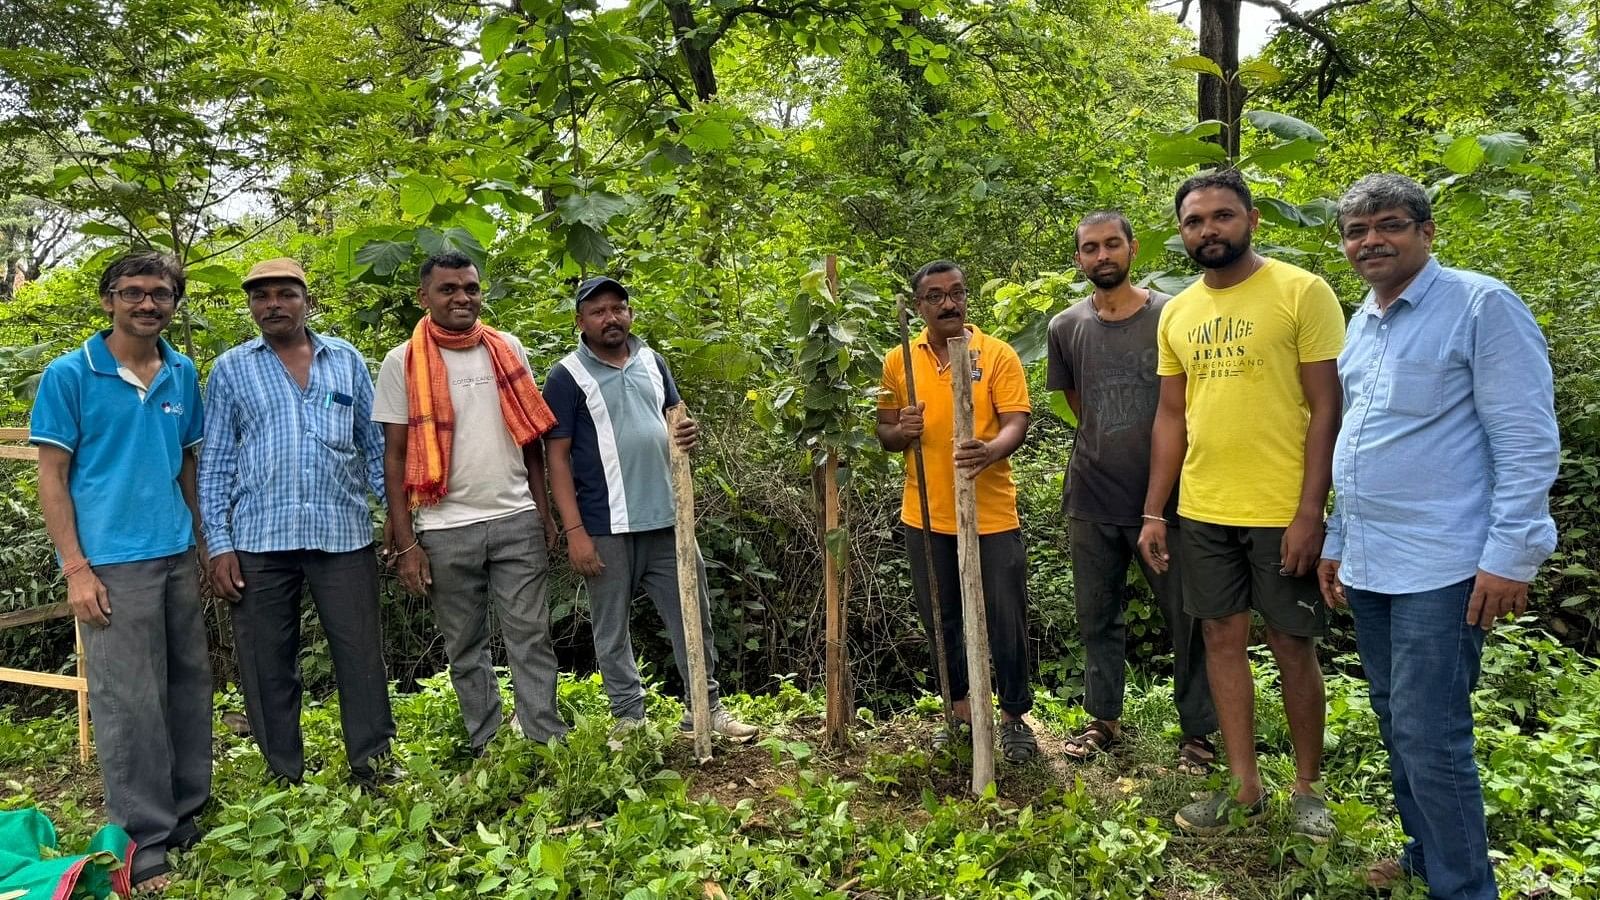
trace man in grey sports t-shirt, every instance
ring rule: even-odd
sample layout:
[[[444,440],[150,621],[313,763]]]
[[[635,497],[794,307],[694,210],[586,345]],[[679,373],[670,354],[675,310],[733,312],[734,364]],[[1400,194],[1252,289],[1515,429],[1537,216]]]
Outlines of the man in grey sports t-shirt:
[[[1095,287],[1093,294],[1057,315],[1049,324],[1047,387],[1062,391],[1079,422],[1064,489],[1063,511],[1067,518],[1078,618],[1086,656],[1084,707],[1092,718],[1085,730],[1067,742],[1067,755],[1083,760],[1120,741],[1126,657],[1124,609],[1129,562],[1138,559],[1174,639],[1175,699],[1183,735],[1178,752],[1178,768],[1188,774],[1205,774],[1214,759],[1215,749],[1207,737],[1218,726],[1206,676],[1202,632],[1184,611],[1176,557],[1166,574],[1153,572],[1136,551],[1148,478],[1152,427],[1159,397],[1157,329],[1166,294],[1134,286],[1128,277],[1137,246],[1129,222],[1120,212],[1106,211],[1086,215],[1076,230],[1076,262]],[[1165,518],[1175,523],[1176,492]]]
[[[645,697],[633,651],[630,629],[632,602],[641,593],[649,596],[666,627],[678,672],[688,686],[686,638],[677,579],[676,510],[669,469],[669,440],[688,452],[697,442],[697,425],[686,419],[670,435],[664,412],[681,401],[665,359],[630,333],[634,315],[626,288],[614,279],[598,275],[581,283],[574,298],[574,319],[581,336],[576,348],[553,367],[545,383],[545,397],[558,421],[547,437],[552,497],[560,512],[569,561],[589,591],[597,665],[620,731],[639,726],[646,714]],[[700,619],[707,656],[712,730],[740,743],[756,737],[757,729],[734,718],[721,704],[714,673],[717,661],[703,561],[699,559]],[[693,728],[687,712],[681,727]]]

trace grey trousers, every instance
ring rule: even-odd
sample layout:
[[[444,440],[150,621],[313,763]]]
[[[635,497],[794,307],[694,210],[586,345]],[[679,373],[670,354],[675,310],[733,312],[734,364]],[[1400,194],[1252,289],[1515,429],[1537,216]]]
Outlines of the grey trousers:
[[[644,532],[594,537],[595,548],[605,567],[600,576],[585,579],[590,599],[596,661],[615,717],[642,718],[645,712],[645,695],[639,675],[630,635],[631,604],[641,591],[652,601],[668,632],[677,669],[686,687],[689,683],[684,627],[678,582],[675,529],[667,528]],[[719,706],[719,686],[714,676],[717,658],[711,623],[705,568],[697,549],[701,630],[706,652],[710,708]]]
[[[1033,706],[1028,647],[1026,552],[1019,529],[979,536],[979,546],[988,638],[1000,708],[1005,712],[1020,716]],[[969,685],[956,535],[933,533],[931,540],[940,612],[938,622],[943,631],[952,702],[968,698]],[[930,661],[934,657],[931,638],[935,625],[923,549],[924,531],[903,525],[916,602],[925,632],[930,635]],[[937,685],[937,661],[931,663]]]
[[[126,831],[136,844],[131,874],[135,883],[166,872],[166,851],[191,845],[199,839],[195,818],[210,796],[212,768],[212,685],[195,550],[172,556],[93,568],[106,589],[111,611],[109,626],[83,625],[90,707],[109,818]]]
[[[253,735],[272,772],[297,783],[304,774],[303,738],[300,724],[302,692],[300,669],[302,593],[307,584],[327,638],[339,694],[342,730],[350,769],[358,775],[371,773],[371,759],[387,751],[395,734],[383,655],[375,550],[371,546],[342,554],[308,550],[263,553],[237,552],[244,585],[241,598],[230,610],[242,691]]]
[[[546,587],[548,559],[541,516],[530,510],[484,522],[418,533],[418,541],[428,555],[433,581],[429,594],[437,623],[444,636],[450,674],[473,750],[478,753],[489,743],[503,720],[503,704],[490,653],[489,609],[492,600],[504,642],[514,687],[516,715],[526,737],[541,743],[564,736],[569,727],[559,717],[556,702],[557,661],[551,638]]]
[[[1175,703],[1184,736],[1205,736],[1217,730],[1217,718],[1207,678],[1202,628],[1184,609],[1178,534],[1174,528],[1167,539],[1172,566],[1165,575],[1157,574],[1144,561],[1136,548],[1140,528],[1069,518],[1069,539],[1078,620],[1086,657],[1084,709],[1095,719],[1120,720],[1124,702],[1126,655],[1126,612],[1129,564],[1136,559],[1155,596],[1173,642]]]

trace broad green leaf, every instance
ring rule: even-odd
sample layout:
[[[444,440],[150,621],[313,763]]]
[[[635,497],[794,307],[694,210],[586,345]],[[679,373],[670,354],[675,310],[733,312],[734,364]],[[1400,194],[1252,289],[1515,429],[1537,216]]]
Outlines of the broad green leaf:
[[[615,249],[602,232],[582,223],[573,223],[566,230],[566,251],[574,260],[583,265],[591,267],[601,267],[615,253]]]
[[[1255,152],[1239,162],[1240,168],[1250,165],[1269,170],[1285,164],[1313,159],[1319,151],[1319,145],[1309,140],[1301,138],[1282,142]]]
[[[408,830],[422,832],[431,824],[433,815],[433,805],[427,802],[420,802],[413,807],[408,818]]]
[[[950,77],[946,68],[941,62],[931,61],[923,68],[923,77],[931,85],[942,85],[950,82]]]
[[[493,243],[499,232],[499,226],[491,214],[481,206],[472,205],[460,207],[456,215],[456,222],[470,233],[481,246],[487,246]]]
[[[1255,202],[1265,219],[1276,224],[1294,227],[1306,227],[1322,223],[1312,221],[1296,206],[1285,201],[1271,197],[1255,196]]]
[[[1445,152],[1441,162],[1454,173],[1465,175],[1475,171],[1484,160],[1486,155],[1485,149],[1476,136],[1465,136],[1454,139]]]
[[[558,206],[563,221],[570,223],[580,223],[598,230],[604,229],[611,219],[625,211],[629,205],[623,197],[602,191],[568,196],[560,201]]]
[[[1166,251],[1165,242],[1177,235],[1176,231],[1171,225],[1153,228],[1135,229],[1135,239],[1138,244],[1138,251],[1134,258],[1132,265],[1135,271],[1144,271],[1165,255]]]
[[[79,226],[78,231],[86,236],[115,237],[127,237],[128,233],[124,228],[104,222],[96,221],[90,221]]]
[[[428,228],[419,228],[416,233],[417,243],[426,254],[460,253],[471,259],[480,271],[485,269],[486,252],[470,231],[460,227],[453,227],[441,232]]]
[[[1265,110],[1251,110],[1246,113],[1246,117],[1255,127],[1286,141],[1304,139],[1319,144],[1326,142],[1326,137],[1319,129],[1295,117]]]
[[[186,276],[191,281],[212,285],[220,288],[233,290],[242,289],[242,277],[224,265],[216,264],[206,264],[186,269]]]
[[[404,264],[411,259],[414,249],[414,244],[388,240],[376,240],[363,245],[355,254],[355,262],[369,267],[374,274],[386,279],[390,277]]]
[[[1171,67],[1176,69],[1212,75],[1218,78],[1224,78],[1223,72],[1218,63],[1207,57],[1200,55],[1187,55],[1175,59],[1170,63]]]
[[[485,63],[491,63],[497,60],[513,41],[522,23],[517,17],[506,15],[499,15],[489,20],[484,26],[480,35],[479,45],[482,58]]]
[[[407,216],[417,219],[425,219],[437,205],[446,201],[448,190],[447,183],[441,178],[416,174],[411,174],[402,179],[400,186],[399,203],[401,209]]]
[[[1271,63],[1264,60],[1255,60],[1239,66],[1238,76],[1241,81],[1258,88],[1274,85],[1282,81],[1285,74],[1277,67]]]
[[[848,547],[849,533],[847,529],[842,527],[837,527],[826,532],[824,538],[826,549],[829,555],[840,570],[844,569],[847,564],[846,554]]]
[[[736,135],[725,122],[711,118],[702,118],[684,133],[681,139],[684,145],[697,152],[713,152],[725,149],[732,145]]]
[[[788,310],[788,332],[791,338],[802,338],[810,333],[812,326],[812,312],[809,296],[811,292],[802,290],[790,302]]]
[[[1064,393],[1060,391],[1050,391],[1048,395],[1048,408],[1059,418],[1075,429],[1078,425],[1078,420],[1067,401]]]
[[[1210,119],[1197,122],[1182,129],[1180,133],[1195,137],[1208,137],[1220,134],[1226,125],[1219,120]]]
[[[1477,140],[1484,150],[1484,161],[1492,167],[1501,168],[1519,162],[1529,149],[1529,143],[1526,137],[1516,132],[1500,132],[1478,136]]]
[[[1147,155],[1148,162],[1155,167],[1170,169],[1184,169],[1203,164],[1224,161],[1227,157],[1226,150],[1219,144],[1184,135],[1160,135],[1153,140]]]

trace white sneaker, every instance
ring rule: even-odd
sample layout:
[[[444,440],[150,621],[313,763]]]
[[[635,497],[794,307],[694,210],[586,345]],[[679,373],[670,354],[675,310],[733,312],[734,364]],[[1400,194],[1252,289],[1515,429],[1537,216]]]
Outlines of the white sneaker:
[[[613,751],[620,751],[624,748],[626,740],[631,733],[645,726],[645,719],[636,717],[618,717],[610,731],[606,745]]]
[[[759,728],[742,722],[734,718],[724,707],[719,706],[711,711],[711,726],[713,732],[737,743],[745,743],[759,735]],[[680,731],[691,734],[694,728],[691,714],[687,713],[680,721]]]

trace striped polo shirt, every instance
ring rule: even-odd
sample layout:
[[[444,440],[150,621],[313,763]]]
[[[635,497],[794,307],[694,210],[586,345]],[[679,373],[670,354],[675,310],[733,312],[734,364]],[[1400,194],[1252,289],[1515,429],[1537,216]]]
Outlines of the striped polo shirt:
[[[559,421],[546,437],[572,439],[571,463],[580,515],[586,530],[593,535],[627,534],[672,527],[676,521],[669,469],[669,437],[664,411],[681,401],[665,360],[636,337],[629,337],[630,357],[620,368],[598,358],[580,337],[579,346],[551,369],[544,386],[544,398]]]

